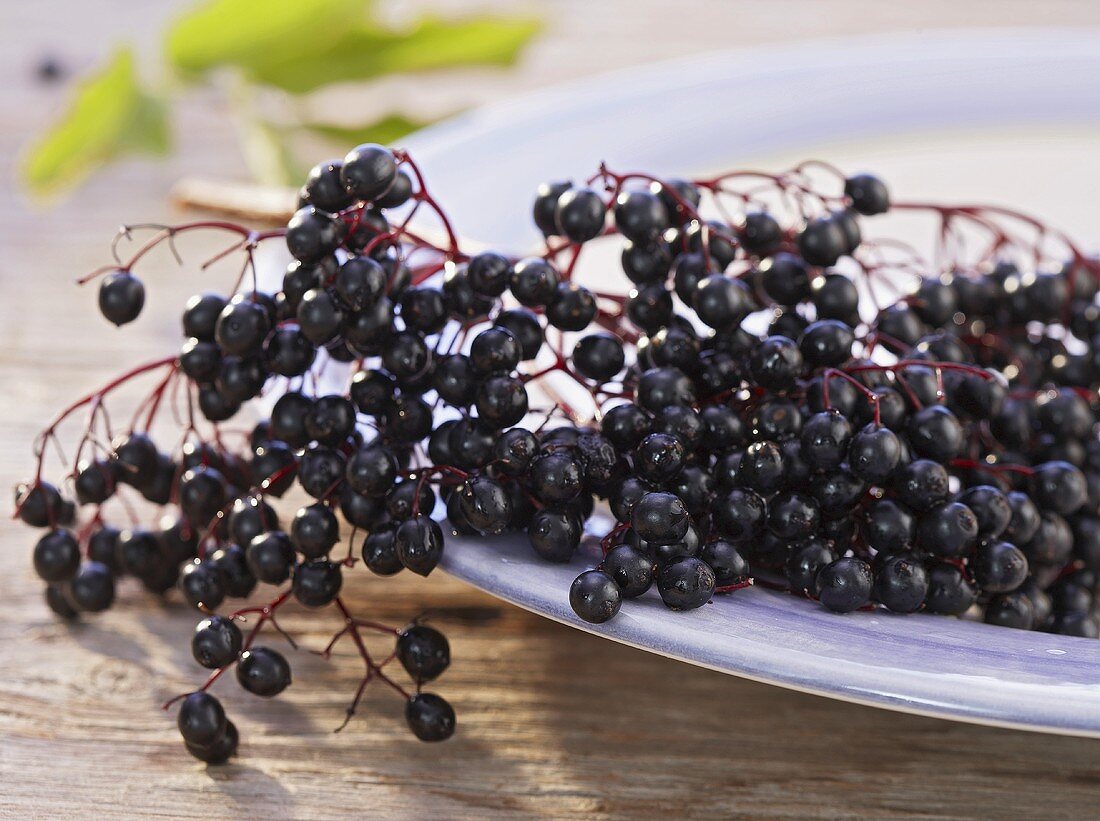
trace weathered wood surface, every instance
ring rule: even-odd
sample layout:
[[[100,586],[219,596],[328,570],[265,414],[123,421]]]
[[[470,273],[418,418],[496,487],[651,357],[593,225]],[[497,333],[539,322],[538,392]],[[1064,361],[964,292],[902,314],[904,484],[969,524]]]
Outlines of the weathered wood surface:
[[[437,685],[459,710],[459,732],[449,744],[428,747],[410,738],[394,694],[372,687],[359,716],[340,735],[332,733],[361,675],[358,659],[344,649],[330,662],[291,652],[296,683],[273,702],[246,697],[231,680],[217,686],[245,739],[235,764],[210,770],[187,757],[161,701],[201,680],[186,647],[194,616],[175,600],[162,606],[126,584],[116,610],[72,627],[57,623],[46,610],[28,561],[34,534],[5,520],[0,533],[0,815],[19,818],[61,816],[421,817],[425,818],[670,816],[977,818],[1094,818],[1100,803],[1100,747],[1097,742],[969,726],[872,710],[735,679],[618,646],[527,614],[451,579],[381,580],[350,573],[349,597],[365,615],[395,623],[428,609],[452,639],[454,665]],[[120,221],[174,218],[165,203],[170,183],[186,172],[214,176],[239,174],[230,132],[207,98],[190,101],[179,118],[182,153],[168,165],[129,164],[100,177],[61,209],[35,214],[7,186],[0,196],[0,420],[0,483],[7,488],[30,469],[29,442],[48,414],[126,363],[136,363],[176,346],[178,309],[188,294],[218,279],[160,259],[143,320],[116,334],[94,312],[94,292],[73,287],[74,275],[105,260],[107,239]],[[514,81],[486,80],[479,94],[490,96],[554,79],[560,65],[575,73],[724,43],[890,27],[895,21],[865,17],[855,2],[827,12],[818,3],[691,4],[713,22],[689,25],[681,3],[549,3],[556,29]],[[33,60],[48,48],[78,67],[94,62],[120,29],[153,32],[165,14],[162,4],[86,1],[1,4],[0,162],[9,181],[17,148],[57,105],[63,91],[33,83]],[[934,3],[899,7],[902,25],[978,24],[995,8],[1006,19],[1097,23],[1100,11],[1088,4]],[[335,623],[330,613],[293,613],[285,624],[317,648]]]

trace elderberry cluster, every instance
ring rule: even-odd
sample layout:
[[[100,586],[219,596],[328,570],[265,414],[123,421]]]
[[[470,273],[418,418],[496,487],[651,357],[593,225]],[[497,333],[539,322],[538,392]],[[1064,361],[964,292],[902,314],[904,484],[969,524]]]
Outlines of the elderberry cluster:
[[[255,641],[266,625],[285,637],[277,617],[286,603],[338,612],[341,626],[321,654],[350,637],[366,668],[348,718],[375,679],[402,695],[412,733],[424,741],[443,740],[455,731],[455,713],[443,697],[420,690],[449,666],[450,648],[442,633],[417,621],[401,631],[355,617],[340,596],[345,572],[360,562],[376,575],[430,574],[442,558],[446,534],[483,537],[516,532],[547,562],[569,562],[585,542],[598,542],[602,556],[563,593],[582,620],[601,624],[652,587],[669,609],[690,610],[751,584],[783,588],[840,613],[873,608],[982,618],[992,624],[1096,637],[1095,599],[1100,568],[1100,304],[1100,266],[1054,230],[1011,210],[893,202],[883,181],[811,162],[781,174],[739,172],[692,182],[601,170],[586,182],[540,186],[532,210],[546,247],[526,256],[492,251],[466,253],[411,157],[373,144],[311,170],[286,229],[262,233],[216,221],[162,229],[130,259],[100,272],[100,311],[116,325],[138,317],[145,293],[132,268],[153,248],[191,230],[227,231],[246,264],[231,294],[203,293],[188,300],[179,353],[133,370],[64,410],[38,440],[36,478],[16,489],[17,514],[45,532],[33,552],[49,606],[65,619],[111,606],[117,580],[131,576],[156,594],[175,589],[203,615],[191,639],[195,661],[212,672],[198,690],[180,697],[179,728],[189,751],[204,762],[223,762],[237,750],[238,732],[209,688],[231,668],[244,691],[274,697],[292,683],[285,655]],[[919,211],[939,221],[937,259],[863,234],[871,218],[898,211]],[[62,489],[43,478],[43,457],[76,411],[87,411],[86,426]],[[260,290],[251,252],[271,239],[282,239],[293,258],[278,288]],[[105,411],[109,393],[134,378],[159,378],[124,430]],[[600,243],[619,243],[622,275],[606,270],[581,282],[582,251]],[[249,597],[261,584],[277,588],[268,602],[219,614],[226,600]],[[376,662],[361,637],[379,632],[396,642],[392,656]],[[976,258],[960,252],[964,231],[977,232],[989,248]],[[177,420],[164,449],[153,436],[167,406]],[[141,499],[158,508],[155,526],[144,526],[132,507]],[[435,214],[444,237],[430,239],[413,216]],[[417,685],[411,694],[387,673],[396,660]],[[262,418],[234,431],[224,426],[245,408]],[[828,192],[809,176],[819,166],[837,190]],[[597,531],[597,509],[610,511],[615,526]],[[350,533],[351,549],[343,559],[331,552]]]

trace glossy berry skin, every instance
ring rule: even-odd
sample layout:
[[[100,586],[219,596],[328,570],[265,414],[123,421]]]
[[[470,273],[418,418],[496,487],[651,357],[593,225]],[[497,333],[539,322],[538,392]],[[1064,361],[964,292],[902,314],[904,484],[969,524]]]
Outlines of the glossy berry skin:
[[[55,583],[70,580],[76,573],[80,566],[80,547],[74,535],[70,530],[58,528],[50,531],[40,538],[34,549],[33,560],[36,573],[46,582]]]
[[[436,742],[446,740],[453,735],[455,728],[455,713],[449,703],[437,695],[430,693],[418,693],[410,698],[405,707],[406,722],[415,736],[420,740],[426,742]]]
[[[506,257],[498,253],[489,251],[480,253],[471,258],[468,264],[467,270],[471,286],[479,294],[490,297],[499,297],[507,288],[511,274],[511,265]]]
[[[656,484],[670,480],[678,474],[684,466],[685,450],[679,439],[664,433],[652,433],[644,438],[633,453],[633,465],[638,475],[642,480]]]
[[[298,480],[303,490],[314,498],[319,499],[340,485],[348,473],[348,461],[341,451],[323,445],[315,444],[306,448],[299,461]]]
[[[931,405],[918,410],[910,419],[907,428],[909,442],[918,456],[942,463],[946,463],[957,456],[961,451],[964,439],[962,427],[953,413],[943,405]]]
[[[1001,536],[1009,525],[1012,518],[1012,509],[1006,496],[998,489],[989,485],[981,485],[968,488],[959,495],[958,500],[973,511],[978,520],[980,539],[995,539]]]
[[[217,609],[227,596],[227,581],[221,571],[211,561],[196,559],[184,566],[180,573],[179,588],[185,600],[194,608]]]
[[[792,590],[807,593],[813,593],[817,574],[821,569],[837,560],[836,552],[820,539],[810,539],[794,546],[786,562],[785,573]]]
[[[712,274],[699,282],[692,296],[692,304],[702,322],[718,331],[725,331],[736,327],[753,309],[753,301],[748,289],[742,282],[719,274]]]
[[[544,235],[549,236],[556,235],[558,231],[555,216],[556,207],[559,197],[573,186],[568,180],[541,184],[537,187],[536,198],[533,204],[532,213],[535,224]]]
[[[807,538],[816,532],[820,521],[820,509],[813,498],[800,493],[785,492],[778,495],[769,502],[767,525],[770,531],[782,539],[789,541],[796,541]]]
[[[554,217],[558,233],[576,243],[582,243],[597,237],[602,231],[606,214],[606,206],[598,194],[590,188],[574,188],[566,191],[557,200]]]
[[[331,341],[337,334],[346,321],[346,316],[344,310],[327,290],[315,287],[304,294],[298,308],[296,315],[301,332],[309,341],[316,345],[322,345]]]
[[[968,507],[959,502],[948,502],[932,508],[919,516],[917,527],[917,544],[924,550],[935,555],[954,558],[967,555],[976,542],[979,530],[977,517]]]
[[[932,565],[928,570],[929,585],[925,600],[925,608],[930,612],[948,615],[960,615],[971,607],[976,600],[976,592],[954,565],[941,562]]]
[[[783,238],[783,230],[778,221],[770,214],[765,211],[750,211],[745,217],[737,232],[739,242],[746,251],[757,256],[767,256],[776,250]]]
[[[397,551],[395,541],[395,527],[390,524],[373,529],[363,542],[362,553],[364,563],[371,572],[381,576],[389,576],[397,573],[404,569]]]
[[[1005,593],[1018,589],[1027,577],[1029,568],[1027,557],[1015,546],[1003,541],[993,541],[980,544],[969,564],[975,582],[984,592]]]
[[[287,224],[286,235],[287,247],[292,256],[304,263],[315,263],[336,250],[346,233],[343,224],[330,214],[312,206],[305,206],[296,212]]]
[[[560,279],[558,272],[551,264],[539,258],[525,258],[516,263],[513,268],[510,286],[512,294],[520,304],[530,308],[545,307],[552,298]]]
[[[803,358],[796,343],[791,339],[780,336],[771,336],[763,340],[758,347],[754,349],[749,358],[749,366],[752,377],[757,385],[776,391],[784,391],[792,388],[803,367]]]
[[[854,333],[848,325],[835,319],[825,319],[810,324],[802,334],[799,340],[800,350],[806,362],[813,367],[840,367],[851,357],[851,350],[854,339]]]
[[[699,558],[705,562],[713,571],[715,575],[715,583],[718,587],[734,584],[745,581],[750,575],[749,564],[735,544],[724,539],[716,539],[705,544],[700,551]]]
[[[665,492],[651,492],[641,497],[634,506],[631,515],[631,524],[640,539],[658,545],[673,544],[682,539],[686,533],[690,524],[690,517],[681,500],[675,495]]]
[[[575,613],[584,621],[594,624],[604,623],[614,617],[618,612],[622,603],[622,594],[614,579],[608,573],[598,570],[590,570],[582,573],[572,583],[569,593],[569,602]]]
[[[340,171],[340,179],[346,191],[356,199],[370,201],[380,198],[393,186],[397,175],[397,165],[393,153],[388,149],[380,145],[370,143],[356,146],[345,156]]]
[[[777,491],[784,487],[786,474],[783,453],[774,442],[755,442],[747,448],[741,459],[738,471],[738,479],[741,485],[762,494],[767,495]]]
[[[625,356],[622,343],[619,338],[611,334],[601,332],[587,335],[578,340],[573,350],[572,357],[573,366],[581,375],[599,382],[606,382],[621,372],[625,364]]]
[[[797,256],[786,252],[781,252],[760,263],[758,268],[761,285],[768,296],[780,305],[792,306],[809,299],[811,291],[810,282],[810,271],[804,260]]]
[[[614,580],[623,598],[634,598],[641,595],[651,587],[655,574],[656,566],[652,558],[629,545],[623,544],[610,550],[605,556],[601,569]]]
[[[188,299],[182,317],[183,336],[210,342],[214,341],[217,321],[228,300],[218,294],[210,293],[196,294]]]
[[[239,742],[239,733],[232,721],[227,720],[224,734],[211,744],[206,746],[196,745],[185,741],[185,746],[188,752],[195,758],[208,764],[218,765],[227,762],[229,758],[236,754]]]
[[[427,576],[437,565],[442,555],[444,544],[442,531],[438,524],[427,516],[420,515],[403,522],[397,529],[395,537],[395,546],[397,554],[403,566],[421,576]]]
[[[559,282],[546,308],[546,316],[549,324],[561,331],[582,332],[595,318],[597,311],[596,299],[588,289],[573,282]]]
[[[493,320],[495,326],[506,330],[512,333],[520,343],[522,360],[530,360],[535,358],[541,349],[544,339],[543,329],[535,314],[525,308],[514,308],[500,311]]]
[[[206,692],[200,691],[189,694],[183,699],[177,718],[177,726],[186,743],[205,748],[215,743],[226,733],[227,721],[224,709],[218,699]]]
[[[360,448],[348,462],[346,475],[349,485],[359,493],[374,496],[384,496],[393,486],[396,479],[398,468],[397,459],[391,450],[379,444],[370,444]]]
[[[450,664],[450,648],[446,637],[439,631],[429,626],[421,624],[412,624],[398,634],[395,651],[397,658],[410,676],[419,683],[433,680],[439,677]]]
[[[338,160],[329,160],[314,165],[307,174],[306,180],[301,190],[301,194],[308,203],[329,212],[337,212],[352,205],[352,199],[345,187],[341,178],[342,162]]]
[[[860,525],[860,529],[864,539],[874,549],[887,555],[909,550],[913,544],[916,536],[916,520],[912,512],[902,504],[890,499],[884,499],[873,502],[865,510]]]
[[[694,403],[695,395],[691,381],[680,369],[671,367],[659,367],[646,370],[639,379],[635,394],[635,403],[642,408],[651,412],[657,412],[670,405],[690,405]]]
[[[115,598],[115,580],[110,568],[100,562],[89,561],[82,564],[68,585],[68,594],[75,608],[82,612],[102,612],[111,606]]]
[[[493,429],[499,429],[518,424],[527,414],[529,406],[528,394],[522,382],[518,379],[507,376],[495,376],[488,379],[479,386],[475,398],[475,405],[480,423]]]
[[[949,480],[947,472],[941,464],[927,459],[917,459],[898,469],[894,477],[894,487],[900,501],[918,511],[926,510],[945,500],[949,493]]]
[[[270,329],[270,321],[267,313],[259,303],[246,300],[230,302],[220,314],[215,327],[215,339],[222,351],[231,355],[247,355],[259,351]]]
[[[294,544],[286,533],[278,530],[256,535],[246,547],[246,560],[250,571],[258,581],[268,584],[281,584],[289,578],[294,564]],[[328,549],[316,554],[324,555]],[[299,536],[303,542],[310,541]]]
[[[1075,512],[1083,505],[1088,495],[1085,477],[1079,469],[1065,461],[1053,461],[1037,465],[1031,478],[1032,496],[1039,509],[1065,516]]]
[[[878,177],[868,174],[858,174],[846,179],[844,189],[845,196],[849,198],[854,209],[862,215],[869,216],[885,213],[890,208],[890,200],[887,187]]]
[[[541,455],[532,462],[529,473],[529,478],[532,491],[539,500],[551,505],[571,502],[579,495],[583,487],[583,473],[580,464],[566,452],[558,450]]]
[[[106,275],[101,281],[98,296],[99,308],[104,317],[117,326],[130,323],[139,316],[145,302],[145,291],[143,283],[126,270],[116,270]]]
[[[543,507],[534,513],[527,528],[527,534],[533,549],[543,559],[553,562],[566,562],[571,559],[579,545],[583,530],[579,517],[571,511],[557,510],[547,507]]]
[[[323,559],[317,559],[301,563],[294,569],[292,588],[296,600],[307,607],[316,608],[331,603],[339,593],[342,586],[342,576],[340,564]]]
[[[703,561],[694,557],[684,557],[664,566],[658,574],[657,581],[658,592],[667,607],[674,610],[691,610],[702,606],[708,602],[713,594],[716,583],[714,571]]]
[[[900,613],[916,612],[924,602],[928,589],[928,577],[923,565],[917,557],[909,553],[899,553],[889,557],[879,566],[874,575],[874,598],[893,612]]]
[[[299,509],[291,523],[290,538],[294,546],[309,560],[324,557],[339,539],[339,526],[337,518],[330,508],[322,503],[318,502]]]
[[[984,616],[985,623],[1020,629],[1029,630],[1035,628],[1035,609],[1029,598],[1023,592],[1010,592],[993,597],[986,606]]]
[[[801,434],[801,458],[812,468],[818,470],[829,470],[838,467],[846,456],[852,435],[851,423],[838,411],[832,410],[815,414],[805,421]]]
[[[291,684],[291,671],[290,666],[283,655],[273,649],[267,647],[257,646],[245,651],[241,654],[236,666],[236,677],[242,688],[255,695],[268,698],[277,695],[286,689]]]
[[[867,563],[855,557],[844,557],[826,566],[818,572],[815,581],[815,593],[822,605],[833,612],[842,613],[850,612],[867,604],[870,598],[873,580],[871,570]]]
[[[338,268],[332,279],[333,291],[349,311],[360,311],[375,303],[385,290],[387,276],[380,263],[368,256],[349,256]]]
[[[841,223],[830,215],[810,220],[795,240],[800,254],[810,265],[825,267],[835,265],[841,256],[848,252],[849,240]]]
[[[234,620],[221,616],[211,616],[202,620],[197,624],[191,640],[191,649],[194,659],[203,667],[209,669],[217,669],[232,663],[237,657],[242,647],[243,639],[241,632]]]
[[[221,370],[222,356],[217,344],[192,338],[186,341],[180,350],[179,358],[180,368],[188,377],[197,382],[211,382]]]
[[[897,435],[889,428],[872,422],[854,434],[848,446],[847,460],[849,467],[853,474],[869,482],[882,482],[888,478],[897,467],[901,459],[902,447]]]
[[[647,244],[656,240],[664,230],[668,228],[670,223],[668,210],[660,197],[648,191],[624,191],[619,194],[614,203],[614,217],[616,226],[624,237],[642,244]]]
[[[459,492],[462,510],[468,523],[483,534],[499,534],[505,530],[511,518],[512,508],[510,497],[500,483],[486,476],[475,476],[466,481]]]

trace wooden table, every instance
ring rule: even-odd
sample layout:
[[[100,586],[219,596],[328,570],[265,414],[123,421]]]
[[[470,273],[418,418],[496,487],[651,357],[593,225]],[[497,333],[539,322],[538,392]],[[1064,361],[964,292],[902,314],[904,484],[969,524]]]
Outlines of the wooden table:
[[[410,738],[394,694],[371,687],[359,716],[341,734],[333,734],[362,669],[346,647],[329,663],[304,652],[290,654],[296,681],[284,696],[268,702],[246,697],[231,680],[217,687],[243,734],[241,754],[230,766],[207,769],[185,755],[171,716],[157,709],[166,697],[193,687],[202,673],[188,656],[187,637],[196,617],[173,597],[161,604],[125,583],[115,610],[72,626],[58,623],[46,609],[29,563],[35,533],[4,519],[0,525],[4,561],[0,587],[0,814],[16,817],[75,815],[329,817],[341,814],[429,818],[670,816],[938,818],[1001,817],[1094,818],[1100,799],[1100,747],[1097,742],[977,727],[879,711],[760,685],[666,660],[545,621],[450,579],[370,578],[362,571],[349,574],[349,596],[365,615],[395,624],[428,609],[451,638],[455,662],[436,688],[458,708],[459,732],[447,745],[423,745]],[[30,440],[49,413],[127,364],[174,349],[179,308],[190,292],[225,281],[162,261],[152,276],[147,314],[132,327],[113,332],[94,311],[94,291],[74,288],[73,276],[106,260],[106,242],[120,221],[179,219],[164,205],[167,188],[184,170],[218,176],[240,174],[231,135],[208,96],[198,95],[179,114],[181,152],[168,164],[129,163],[102,175],[57,210],[33,212],[7,187],[0,196],[0,321],[3,329],[0,452],[4,487],[30,471]],[[679,4],[614,2],[594,8],[572,0],[548,5],[555,26],[516,78],[473,84],[482,99],[552,80],[564,64],[566,74],[727,43],[734,31],[738,42],[891,27],[891,21],[864,17],[851,2],[828,14],[816,3],[698,4],[714,25],[691,25]],[[164,5],[88,0],[83,3],[1,4],[0,161],[8,181],[15,150],[62,100],[63,90],[34,83],[34,59],[48,49],[78,68],[99,58],[117,31],[156,32]],[[1008,19],[1097,23],[1100,12],[1083,4],[934,3],[902,10],[905,25],[976,23],[994,6]],[[316,648],[336,625],[331,613],[302,615],[299,610],[285,624]]]

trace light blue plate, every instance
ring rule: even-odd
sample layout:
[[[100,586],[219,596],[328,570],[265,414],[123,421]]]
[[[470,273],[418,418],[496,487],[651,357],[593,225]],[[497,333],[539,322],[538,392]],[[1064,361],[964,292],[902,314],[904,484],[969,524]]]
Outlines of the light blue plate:
[[[478,110],[417,134],[408,144],[464,235],[520,250],[537,240],[526,216],[532,193],[545,178],[584,177],[603,159],[617,169],[653,169],[667,175],[741,165],[761,155],[797,149],[813,156],[829,143],[887,135],[1033,124],[1090,128],[1100,122],[1100,33],[1087,30],[998,31],[894,36],[723,53],[620,72]],[[617,618],[603,627],[579,622],[566,603],[570,581],[596,558],[587,552],[570,566],[545,565],[517,538],[473,539],[450,537],[443,569],[490,593],[561,622],[647,650],[744,677],[865,704],[952,719],[1079,735],[1100,736],[1100,642],[1012,630],[936,616],[893,616],[884,613],[830,614],[810,602],[756,588],[718,597],[710,605],[683,615],[666,610],[653,593],[625,605]]]

